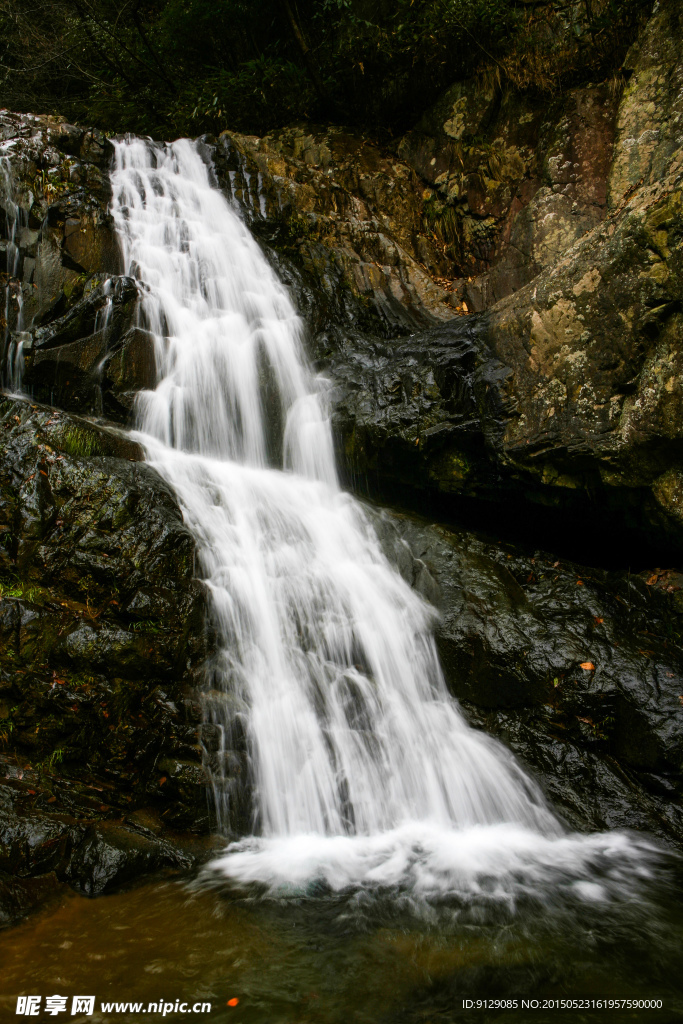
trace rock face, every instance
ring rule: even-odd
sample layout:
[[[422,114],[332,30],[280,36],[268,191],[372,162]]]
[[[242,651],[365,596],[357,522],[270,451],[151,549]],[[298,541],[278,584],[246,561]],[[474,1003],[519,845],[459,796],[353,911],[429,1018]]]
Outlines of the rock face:
[[[4,214],[0,243],[0,288],[4,293],[1,361],[5,383],[15,388],[20,384],[38,399],[68,410],[99,415],[124,423],[130,419],[135,391],[154,385],[157,376],[152,340],[134,327],[138,293],[135,281],[120,276],[120,254],[108,208],[110,193],[108,172],[114,150],[102,133],[80,129],[57,118],[0,113],[0,205]]]
[[[1,246],[7,264],[2,268],[8,275],[9,298],[5,329],[11,331],[29,324],[41,324],[62,315],[83,290],[86,282],[92,275],[117,273],[119,266],[118,248],[111,223],[106,212],[109,195],[108,169],[112,155],[111,143],[99,132],[84,130],[67,124],[60,118],[17,115],[2,111],[0,115],[0,143],[2,162],[2,195],[0,200],[5,216],[5,238]]]
[[[211,154],[223,189],[238,202],[253,231],[293,259],[333,306],[334,315],[389,334],[453,317],[449,282],[454,270],[438,239],[424,225],[425,204],[434,194],[407,165],[362,136],[337,128],[305,129],[293,128],[261,138],[225,133],[211,145]]]
[[[188,862],[158,834],[163,826],[203,831],[208,828],[207,784],[199,741],[200,705],[194,690],[198,668],[210,649],[204,589],[194,577],[194,541],[184,525],[174,496],[152,468],[144,464],[139,446],[122,433],[23,400],[6,398],[0,402],[0,589],[0,806],[7,805],[0,824],[4,852],[0,869],[23,877],[52,872],[86,892],[97,892],[142,870]],[[132,814],[143,807],[149,820],[144,828]]]
[[[609,507],[620,519],[679,552],[683,549],[683,470],[681,455],[683,327],[683,180],[681,167],[683,71],[679,4],[663,5],[647,27],[617,118],[617,140],[608,185],[609,207],[604,220],[569,247],[561,258],[520,289],[484,312],[390,346],[350,342],[333,370],[341,386],[337,416],[342,450],[353,473],[381,473],[397,482],[448,494],[488,497],[514,493],[544,504],[574,507],[594,516]]]
[[[483,87],[479,80],[456,84],[398,145],[399,156],[435,189],[426,206],[427,220],[457,266],[461,280],[455,284],[464,294],[470,309],[481,310],[519,289],[544,269],[554,263],[565,250],[604,218],[607,207],[607,181],[612,156],[617,100],[607,83],[575,89],[545,105],[532,95],[501,91],[500,86]]]
[[[405,578],[442,612],[435,634],[448,684],[473,724],[499,736],[530,768],[568,824],[579,829],[632,828],[644,830],[677,845],[683,840],[683,715],[681,708],[683,597],[681,574],[631,575],[605,572],[559,560],[543,552],[530,553],[484,541],[465,531],[453,531],[384,512],[374,516],[386,552]]]

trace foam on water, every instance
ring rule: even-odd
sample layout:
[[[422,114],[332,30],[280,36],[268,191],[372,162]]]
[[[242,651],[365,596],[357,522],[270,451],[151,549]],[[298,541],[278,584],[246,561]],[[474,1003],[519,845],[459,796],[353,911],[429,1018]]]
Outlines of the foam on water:
[[[230,847],[213,868],[241,883],[262,882],[273,889],[321,879],[334,890],[354,885],[409,886],[417,893],[474,890],[485,879],[505,888],[574,886],[577,898],[592,900],[647,873],[651,848],[622,836],[572,837],[566,835],[536,787],[499,743],[468,727],[445,687],[431,632],[436,613],[390,566],[359,503],[338,488],[323,382],[310,373],[301,343],[302,327],[287,294],[242,221],[210,179],[210,173],[194,145],[185,139],[165,147],[132,139],[117,143],[112,206],[128,272],[144,283],[140,323],[154,335],[159,383],[139,400],[138,422],[149,460],[173,487],[198,546],[201,573],[210,591],[221,650],[207,669],[207,716],[223,739],[214,767],[216,806],[222,827],[230,828],[232,782],[231,737],[245,733],[257,836]]]
[[[432,903],[447,899],[468,900],[482,898],[489,904],[506,904],[525,898],[541,899],[545,903],[566,904],[573,901],[606,904],[626,899],[632,904],[643,900],[640,891],[659,876],[659,851],[652,845],[617,832],[580,837],[575,835],[542,835],[520,826],[504,824],[453,829],[432,822],[412,820],[394,829],[366,836],[324,836],[309,833],[277,839],[246,840],[232,844],[228,857],[218,858],[208,869],[244,886],[259,883],[272,895],[308,893],[312,882],[321,883],[335,893],[359,887],[378,892],[406,892]]]

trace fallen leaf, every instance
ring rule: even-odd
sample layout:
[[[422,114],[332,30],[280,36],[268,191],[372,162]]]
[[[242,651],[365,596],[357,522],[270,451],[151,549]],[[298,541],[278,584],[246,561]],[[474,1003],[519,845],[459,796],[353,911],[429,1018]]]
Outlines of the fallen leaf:
[[[167,777],[162,777],[159,782],[159,784],[160,786],[166,783],[167,779]]]
[[[683,695],[679,695],[679,700],[682,705],[683,703]]]
[[[577,585],[584,585],[583,581],[579,579],[576,584]]]
[[[605,620],[601,617],[594,617],[594,621],[596,625],[601,625],[604,621]]]
[[[587,661],[580,664],[580,666],[583,670],[590,671],[595,671],[595,664],[589,661]]]
[[[239,1002],[239,1000],[237,997],[233,997],[227,1001],[227,1005],[233,1007],[237,1006]]]

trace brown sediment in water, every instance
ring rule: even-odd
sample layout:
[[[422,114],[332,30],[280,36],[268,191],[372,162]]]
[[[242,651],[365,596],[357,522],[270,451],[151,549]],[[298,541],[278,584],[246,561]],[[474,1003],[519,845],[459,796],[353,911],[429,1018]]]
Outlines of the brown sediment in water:
[[[236,904],[213,891],[192,890],[178,881],[163,881],[93,900],[70,893],[57,906],[0,935],[0,1010],[14,1019],[17,995],[32,994],[68,996],[69,1010],[73,994],[96,995],[98,1008],[101,1001],[130,1002],[212,1002],[212,1012],[203,1019],[243,1022],[374,1022],[399,1009],[413,990],[460,969],[487,962],[494,952],[491,943],[481,938],[452,938],[383,927],[362,933],[326,926],[325,914],[283,915],[277,907],[257,902]],[[497,950],[512,963],[528,958],[528,950]],[[137,1020],[139,1014],[103,1013],[98,1020]]]

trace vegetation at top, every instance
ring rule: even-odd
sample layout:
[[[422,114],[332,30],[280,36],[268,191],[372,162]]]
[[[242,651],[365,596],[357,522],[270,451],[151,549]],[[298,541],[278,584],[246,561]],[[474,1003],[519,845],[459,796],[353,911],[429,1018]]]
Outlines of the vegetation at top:
[[[115,133],[126,131],[165,137],[233,129],[260,134],[282,125],[302,120],[336,122],[392,133],[405,130],[452,81],[477,73],[494,74],[500,82],[550,93],[616,72],[652,0],[0,0],[0,105],[14,110],[62,114],[71,120]]]

